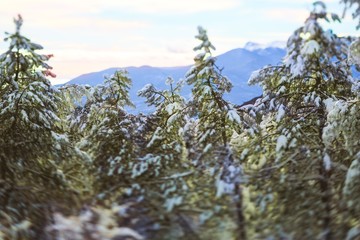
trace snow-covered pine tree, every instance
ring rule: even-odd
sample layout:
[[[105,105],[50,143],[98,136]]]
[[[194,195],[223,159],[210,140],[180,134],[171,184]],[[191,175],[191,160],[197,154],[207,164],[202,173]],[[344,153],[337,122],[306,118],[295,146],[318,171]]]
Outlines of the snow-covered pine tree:
[[[199,144],[204,153],[217,147],[215,145],[212,149],[211,145],[216,142],[220,145],[225,146],[227,145],[232,134],[231,122],[240,123],[240,118],[234,110],[233,111],[232,105],[223,98],[224,93],[228,92],[232,89],[232,84],[228,78],[222,75],[221,70],[216,64],[216,59],[212,55],[211,50],[215,50],[215,48],[209,40],[206,31],[202,27],[198,27],[199,34],[195,37],[201,41],[200,45],[194,48],[194,51],[202,51],[194,58],[195,64],[186,75],[186,80],[189,85],[192,85],[192,98],[191,103],[195,109],[194,113],[198,116],[199,122],[199,137],[198,135]]]
[[[85,107],[86,100],[89,99],[94,91],[94,87],[88,85],[66,84],[58,88],[58,97],[62,99],[59,109],[58,114],[61,119],[65,119],[64,129],[65,129],[69,137],[69,140],[74,144],[78,143],[85,135],[87,133],[84,130],[87,121],[88,113],[90,109],[89,104]]]
[[[339,188],[339,202],[344,208],[342,213],[344,221],[347,223],[347,228],[343,230],[348,230],[348,234],[353,233],[356,228],[358,233],[360,236],[360,223],[356,220],[360,219],[360,142],[359,138],[360,130],[360,93],[355,87],[354,91],[357,96],[348,97],[343,99],[333,100],[327,100],[327,123],[323,133],[324,142],[326,146],[332,146],[338,158],[347,162],[341,165],[342,169],[347,174],[335,177],[339,178],[342,183],[341,188]],[[347,237],[347,239],[357,239],[353,238]]]
[[[66,209],[77,206],[70,191],[70,182],[67,178],[67,168],[72,164],[63,160],[74,159],[76,152],[69,144],[68,140],[61,127],[61,121],[56,114],[60,99],[56,97],[55,91],[46,76],[56,77],[46,62],[52,55],[43,55],[36,53],[43,47],[32,42],[27,38],[21,35],[20,31],[23,21],[20,15],[14,20],[16,27],[15,33],[9,35],[4,39],[10,42],[9,49],[0,56],[0,119],[1,123],[0,130],[0,214],[5,221],[0,223],[0,229],[8,236],[16,237],[17,232],[13,229],[6,228],[6,224],[17,226],[16,224],[24,224],[29,235],[24,238],[33,237],[40,233],[47,220],[47,216],[54,203],[57,202],[57,206]],[[72,202],[69,206],[68,201]]]
[[[345,176],[343,167],[349,167],[352,159],[341,146],[342,138],[334,138],[326,133],[330,123],[328,121],[333,109],[333,103],[339,103],[354,96],[351,90],[353,82],[351,71],[346,59],[349,42],[348,38],[341,38],[333,34],[331,30],[324,31],[318,22],[322,19],[326,19],[327,15],[324,3],[318,2],[316,7],[321,7],[312,11],[304,26],[295,31],[288,41],[287,46],[287,54],[280,66],[268,66],[258,71],[254,72],[249,81],[253,84],[258,83],[263,87],[263,98],[257,102],[252,111],[263,116],[260,125],[260,132],[250,141],[251,149],[246,149],[248,162],[259,166],[258,177],[253,181],[258,190],[254,192],[257,196],[263,212],[262,219],[266,220],[260,224],[263,234],[269,236],[280,237],[334,239],[342,239],[346,234],[346,230],[354,224],[341,206],[341,189]],[[333,21],[339,19],[336,15],[332,14]]]
[[[197,130],[196,132],[197,146],[192,146],[200,153],[194,163],[202,168],[213,169],[216,173],[216,178],[217,198],[224,194],[229,194],[234,196],[236,208],[237,221],[239,238],[246,239],[245,221],[242,204],[242,194],[239,186],[242,180],[242,170],[238,161],[236,161],[230,145],[231,137],[235,131],[239,131],[242,120],[238,114],[234,109],[232,104],[223,99],[223,95],[231,90],[232,84],[228,78],[222,75],[221,69],[216,64],[216,58],[213,57],[211,51],[215,49],[208,37],[206,30],[198,26],[198,35],[194,36],[202,42],[193,50],[201,52],[194,58],[195,64],[186,75],[186,80],[188,84],[192,86],[192,98],[190,103],[197,118]]]
[[[76,124],[85,132],[84,137],[79,143],[79,147],[87,153],[93,163],[95,174],[95,192],[101,193],[119,183],[119,178],[115,177],[117,175],[121,176],[125,166],[135,158],[137,150],[134,141],[134,134],[137,129],[135,125],[136,117],[126,113],[124,106],[134,106],[130,100],[128,91],[132,84],[131,80],[127,75],[127,70],[118,70],[111,76],[106,78],[104,84],[91,89],[91,91],[87,96],[85,105],[80,111],[78,118],[81,121]]]
[[[141,175],[142,173],[141,169],[147,170],[151,168],[153,172],[151,175],[158,176],[160,172],[166,170],[171,171],[171,168],[177,172],[182,164],[182,160],[184,148],[183,135],[183,126],[185,125],[186,113],[185,99],[179,94],[182,86],[182,81],[180,81],[175,85],[173,79],[169,77],[165,82],[169,86],[169,90],[159,90],[150,84],[145,85],[138,93],[138,95],[147,99],[146,101],[149,106],[153,106],[156,108],[154,113],[149,116],[148,121],[148,125],[151,125],[152,130],[146,145],[146,151],[147,153],[143,160],[134,169],[134,176]],[[166,174],[172,174],[176,172],[167,172]],[[147,166],[141,166],[145,164]]]
[[[166,225],[170,224],[170,229],[162,233],[167,238],[175,238],[175,228],[181,227],[183,233],[188,237],[192,238],[194,233],[192,226],[183,223],[187,222],[183,218],[187,213],[179,209],[188,205],[187,196],[191,194],[191,190],[189,186],[189,178],[192,174],[185,146],[184,137],[184,126],[189,117],[187,113],[187,108],[185,100],[180,93],[184,82],[181,80],[174,84],[174,80],[169,76],[165,82],[169,89],[162,90],[156,89],[153,85],[149,84],[145,85],[138,93],[139,96],[145,97],[149,106],[155,107],[155,111],[148,118],[148,127],[150,134],[147,138],[147,142],[144,155],[135,163],[133,170],[133,175],[145,191],[145,200],[153,204],[163,206],[154,212],[161,223]],[[157,184],[147,185],[145,184],[153,179],[156,179]],[[150,194],[157,191],[156,195]],[[168,219],[165,223],[162,219]]]

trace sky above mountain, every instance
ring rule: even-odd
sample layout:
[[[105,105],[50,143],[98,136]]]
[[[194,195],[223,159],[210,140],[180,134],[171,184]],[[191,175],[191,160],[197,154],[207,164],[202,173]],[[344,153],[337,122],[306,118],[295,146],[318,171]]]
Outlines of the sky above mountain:
[[[218,55],[234,48],[242,47],[249,41],[265,44],[275,41],[285,41],[296,28],[300,27],[312,9],[312,0],[172,0],[30,0],[0,0],[0,35],[5,38],[5,31],[11,32],[15,29],[12,20],[18,13],[22,15],[24,19],[22,34],[45,47],[44,53],[53,53],[56,57],[49,62],[58,76],[54,83],[64,82],[84,73],[96,71],[111,67],[139,66],[143,65],[162,66],[178,66],[192,64],[194,53],[192,49],[198,43],[194,37],[197,32],[197,26],[200,25],[207,29],[209,37],[217,49],[213,54]],[[325,28],[331,28],[339,35],[355,35],[355,23],[349,15],[341,24],[325,24]],[[342,14],[343,6],[339,4],[339,0],[324,0],[328,7],[328,11]],[[0,42],[0,52],[7,50],[8,43]]]

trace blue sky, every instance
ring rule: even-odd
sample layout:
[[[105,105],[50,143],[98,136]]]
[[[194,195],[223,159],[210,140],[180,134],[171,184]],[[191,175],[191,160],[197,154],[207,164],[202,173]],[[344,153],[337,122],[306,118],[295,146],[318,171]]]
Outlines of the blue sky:
[[[241,47],[248,41],[263,43],[267,43],[275,41],[285,41],[295,29],[301,26],[312,8],[312,0],[183,0],[30,0],[0,0],[0,34],[4,37],[3,31],[14,31],[13,17],[20,13],[24,19],[24,24],[22,30],[23,35],[44,46],[44,53],[52,53],[56,56],[50,62],[58,76],[54,83],[63,82],[84,73],[96,71],[112,67],[119,67],[149,65],[156,66],[174,66],[191,64],[195,54],[192,49],[198,43],[194,38],[199,24],[208,30],[208,35],[217,49],[213,54],[217,55],[232,49]],[[338,35],[357,35],[355,28],[356,23],[349,16],[340,24],[325,25],[325,28],[331,27]],[[341,14],[343,6],[339,4],[339,0],[323,0],[328,6],[328,10]],[[1,42],[0,49],[3,53],[9,44]]]

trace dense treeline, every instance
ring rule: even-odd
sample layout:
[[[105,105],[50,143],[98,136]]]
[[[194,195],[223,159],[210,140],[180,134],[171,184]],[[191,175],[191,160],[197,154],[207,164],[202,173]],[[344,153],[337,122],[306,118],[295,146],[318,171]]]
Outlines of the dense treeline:
[[[323,2],[317,2],[305,23],[290,36],[287,43],[287,54],[279,65],[267,66],[253,73],[248,83],[261,85],[264,93],[252,103],[238,106],[223,99],[223,94],[232,90],[232,83],[222,72],[211,52],[215,49],[204,29],[198,28],[195,62],[183,80],[165,79],[168,89],[157,89],[150,83],[138,92],[155,111],[149,115],[127,113],[124,106],[135,107],[128,95],[132,82],[125,70],[119,70],[105,79],[104,84],[96,86],[67,85],[57,88],[52,87],[47,77],[55,76],[47,62],[53,56],[37,54],[42,47],[21,35],[20,30],[23,23],[21,16],[15,19],[16,31],[5,38],[10,43],[9,50],[0,56],[0,239],[275,239],[360,239],[360,84],[357,78],[360,61],[360,41],[353,37],[339,37],[330,30],[326,31],[320,25],[321,21],[341,21],[337,14],[328,14]],[[186,100],[180,93],[185,83],[192,88],[192,97]],[[360,2],[344,0],[346,8]],[[360,15],[356,9],[354,17]]]

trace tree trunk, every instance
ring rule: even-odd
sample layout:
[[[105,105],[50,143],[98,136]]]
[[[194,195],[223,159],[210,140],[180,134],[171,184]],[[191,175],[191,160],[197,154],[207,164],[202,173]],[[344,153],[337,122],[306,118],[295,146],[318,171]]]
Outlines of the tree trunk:
[[[243,201],[242,192],[240,187],[239,184],[235,184],[236,203],[236,211],[237,219],[238,235],[237,239],[240,240],[247,240],[246,233],[245,218],[243,210]]]
[[[324,213],[322,221],[323,225],[323,234],[324,232],[323,239],[326,240],[332,240],[331,221],[331,192],[330,179],[331,174],[330,170],[325,169],[323,162],[321,160],[320,165],[321,165],[319,171],[321,177],[322,175],[322,179],[320,181],[320,188],[322,196],[321,197],[321,201],[324,207]]]
[[[331,204],[332,198],[330,178],[331,174],[331,166],[326,167],[324,161],[324,157],[325,159],[324,153],[326,153],[326,148],[323,142],[321,140],[321,145],[323,149],[322,159],[319,163],[319,174],[321,178],[319,182],[321,195],[321,202],[324,210],[324,214],[322,218],[323,231],[323,235],[322,240],[332,240],[333,238],[331,228]],[[325,120],[322,116],[326,116],[324,109],[321,108],[317,111],[319,112],[319,116],[321,120],[319,135],[319,139],[322,140],[323,130],[325,126]]]

